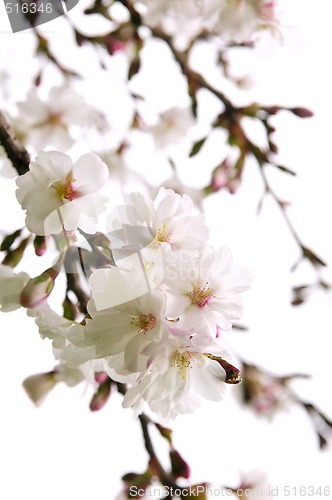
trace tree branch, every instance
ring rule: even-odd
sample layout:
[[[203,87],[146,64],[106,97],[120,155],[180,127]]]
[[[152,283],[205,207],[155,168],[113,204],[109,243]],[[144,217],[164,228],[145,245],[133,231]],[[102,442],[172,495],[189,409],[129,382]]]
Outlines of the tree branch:
[[[151,32],[154,37],[163,40],[167,44],[179,66],[180,66],[183,73],[187,78],[188,82],[193,82],[197,88],[204,88],[216,96],[220,100],[222,101],[227,111],[234,111],[234,107],[229,99],[222,92],[218,90],[208,83],[202,75],[194,71],[190,68],[187,60],[187,56],[185,52],[181,52],[176,49],[174,45],[171,37],[167,35],[161,30],[157,28],[150,28]]]
[[[29,171],[30,157],[28,153],[24,147],[20,143],[16,137],[14,132],[8,123],[4,116],[0,110],[0,142],[5,150],[8,157],[11,162],[19,175],[23,175]]]

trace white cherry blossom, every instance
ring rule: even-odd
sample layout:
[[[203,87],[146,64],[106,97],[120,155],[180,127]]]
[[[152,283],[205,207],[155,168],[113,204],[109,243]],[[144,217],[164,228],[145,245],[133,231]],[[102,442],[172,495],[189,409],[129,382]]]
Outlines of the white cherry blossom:
[[[161,27],[167,34],[174,36],[176,42],[180,48],[185,48],[190,40],[194,38],[201,28],[201,16],[200,18],[202,0],[138,0],[134,2],[138,7],[143,6],[142,13],[145,23],[152,27]]]
[[[160,115],[158,123],[147,128],[145,131],[152,135],[157,149],[164,149],[172,145],[177,144],[186,137],[190,128],[195,124],[192,112],[189,108],[184,108],[174,107],[163,112]]]
[[[200,404],[202,397],[213,401],[220,401],[223,397],[225,390],[226,371],[217,361],[210,358],[207,354],[214,349],[223,356],[228,354],[215,344],[210,345],[200,339],[192,340],[179,336],[171,335],[166,341],[161,343],[159,354],[155,357],[149,373],[142,378],[138,378],[138,383],[128,390],[123,403],[123,407],[134,407],[137,414],[142,411],[142,400],[162,419],[166,421],[180,413],[192,413]],[[151,346],[149,346],[142,352],[149,353]]]
[[[34,89],[28,93],[26,101],[17,103],[19,119],[13,119],[13,125],[18,135],[25,145],[33,147],[35,151],[52,146],[60,150],[65,151],[69,149],[74,143],[74,138],[72,135],[70,127],[74,124],[84,128],[93,126],[101,129],[106,127],[105,119],[102,113],[93,108],[86,103],[83,98],[72,89],[65,85],[59,87],[55,87],[51,89],[47,100],[42,100]]]
[[[16,179],[17,188],[16,195],[23,209],[27,211],[26,225],[29,230],[37,235],[56,234],[62,231],[72,231],[79,228],[88,233],[94,233],[98,215],[106,209],[105,203],[108,199],[97,192],[104,186],[108,178],[108,169],[96,154],[90,153],[83,155],[74,164],[68,155],[55,151],[47,152],[41,151],[30,165],[30,171]]]
[[[205,2],[204,12],[205,24],[207,28],[213,29],[222,40],[240,43],[249,41],[256,32],[263,28],[273,28],[278,25],[277,5],[277,1],[257,0],[209,0]]]
[[[242,305],[240,293],[248,289],[251,283],[251,277],[246,269],[233,265],[231,252],[226,247],[216,251],[207,246],[199,257],[195,257],[183,255],[168,254],[165,267],[165,280],[167,297],[166,316],[177,320],[178,328],[205,335],[216,337],[217,325],[223,330],[229,331],[234,323],[239,319],[242,313]]]
[[[119,306],[97,311],[93,301],[89,301],[88,310],[92,319],[87,319],[85,330],[85,345],[94,346],[97,358],[107,358],[107,365],[120,375],[135,373],[146,369],[148,361],[147,357],[140,354],[150,343],[156,346],[162,337],[168,335],[169,330],[164,319],[164,298],[162,294],[156,290]],[[115,359],[115,364],[112,356],[123,355]]]
[[[196,250],[206,242],[209,236],[209,232],[205,222],[205,218],[202,214],[196,215],[194,209],[193,202],[187,194],[182,196],[169,189],[160,188],[160,189],[154,200],[140,193],[132,193],[127,197],[125,206],[118,207],[114,212],[111,219],[113,229],[121,228],[123,224],[128,224],[136,228],[142,226],[147,227],[150,232],[151,237],[140,242],[145,246],[153,246],[156,248],[163,246],[176,251],[185,250],[189,251],[194,249]],[[142,239],[138,235],[138,240]]]
[[[95,382],[95,373],[103,371],[103,363],[95,359],[95,351],[93,347],[85,346],[84,335],[84,327],[76,322],[69,320],[58,314],[50,307],[48,303],[43,303],[42,305],[27,311],[28,315],[34,318],[42,339],[52,339],[53,355],[59,362],[55,370],[56,376],[56,381],[63,381],[70,387],[76,385],[82,381],[85,380],[92,384]]]

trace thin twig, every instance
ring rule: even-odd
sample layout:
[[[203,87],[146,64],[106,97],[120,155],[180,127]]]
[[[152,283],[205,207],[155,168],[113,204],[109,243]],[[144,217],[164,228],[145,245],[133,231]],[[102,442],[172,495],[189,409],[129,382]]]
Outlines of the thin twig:
[[[163,467],[158,458],[153,445],[149,430],[149,424],[154,424],[154,422],[146,415],[143,413],[138,417],[141,426],[145,448],[149,456],[154,468],[158,474],[158,477],[163,485],[166,486],[172,490],[177,490],[178,491],[182,490],[182,487],[178,485],[172,478],[171,474],[165,471],[164,467]],[[120,393],[124,396],[127,390],[125,384],[120,383],[116,383],[119,394]]]
[[[225,107],[229,111],[234,111],[234,107],[229,99],[225,95],[225,94],[218,90],[205,80],[205,78],[200,74],[194,71],[189,67],[187,53],[185,52],[181,52],[175,48],[171,37],[167,35],[161,30],[157,28],[150,28],[152,35],[156,38],[163,40],[167,44],[171,51],[175,59],[181,68],[182,72],[186,76],[188,81],[193,82],[197,88],[204,88],[209,91],[222,101]]]
[[[5,150],[7,155],[13,166],[16,170],[19,175],[23,175],[29,171],[30,157],[27,151],[17,139],[15,134],[13,130],[5,118],[2,112],[0,110],[0,142]]]

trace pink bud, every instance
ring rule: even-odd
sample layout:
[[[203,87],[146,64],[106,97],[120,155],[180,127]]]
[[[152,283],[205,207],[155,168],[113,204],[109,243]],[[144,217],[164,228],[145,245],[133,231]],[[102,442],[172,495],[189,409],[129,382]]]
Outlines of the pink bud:
[[[306,108],[302,107],[294,107],[296,108],[291,108],[289,109],[292,113],[301,118],[308,118],[313,116],[314,114],[312,111]]]
[[[57,261],[54,265],[54,267],[48,269],[38,276],[32,279],[30,279],[23,289],[20,298],[20,302],[22,306],[28,308],[32,308],[36,307],[46,300],[52,291],[55,283],[55,280],[59,274],[65,256],[65,252],[60,254],[60,255]]]
[[[34,308],[41,304],[45,300],[47,299],[53,289],[55,282],[54,271],[53,269],[49,269],[40,275],[32,279],[26,284],[21,293],[20,302],[23,307],[30,308]],[[50,273],[51,270],[54,273]]]
[[[107,378],[102,384],[101,383],[98,389],[94,395],[90,403],[90,410],[93,411],[98,411],[103,408],[103,407],[109,399],[111,387],[111,379]]]
[[[45,236],[40,236],[36,235],[34,241],[34,246],[35,252],[37,256],[43,256],[47,249],[46,240]]]
[[[98,384],[102,384],[103,383],[109,378],[108,374],[105,372],[98,372],[96,373],[95,374],[95,380]]]

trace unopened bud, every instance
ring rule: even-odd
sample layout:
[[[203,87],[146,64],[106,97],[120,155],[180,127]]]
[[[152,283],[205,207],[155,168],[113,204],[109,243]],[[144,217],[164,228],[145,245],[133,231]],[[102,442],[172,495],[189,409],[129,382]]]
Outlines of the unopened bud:
[[[302,107],[297,107],[293,108],[289,108],[289,112],[290,111],[297,116],[301,118],[306,118],[313,117],[314,113],[310,110],[306,108]]]
[[[98,372],[96,373],[95,374],[95,380],[98,384],[102,384],[103,383],[110,378],[106,372]]]
[[[34,308],[41,304],[45,300],[46,300],[52,291],[55,283],[55,276],[49,271],[54,271],[53,269],[49,269],[40,275],[30,280],[23,289],[20,298],[20,302],[23,307],[30,308]]]
[[[172,449],[170,452],[170,456],[172,472],[176,479],[177,478],[182,477],[188,479],[190,476],[191,471],[187,463],[176,450]]]
[[[52,291],[55,283],[55,280],[59,274],[62,265],[65,257],[65,253],[63,251],[60,255],[57,261],[52,268],[47,269],[43,273],[38,276],[34,278],[30,279],[23,289],[20,298],[20,302],[23,307],[30,308],[34,308],[41,304],[45,300],[46,300]]]
[[[38,256],[43,256],[47,249],[46,239],[45,236],[40,236],[36,235],[33,244],[34,244],[35,254]]]
[[[91,411],[98,411],[103,408],[103,407],[109,399],[111,387],[111,379],[107,378],[106,381],[99,385],[98,389],[94,395],[90,403],[90,407]]]
[[[274,115],[278,113],[281,109],[280,106],[276,106],[270,106],[262,108],[264,111],[270,115]]]
[[[29,377],[23,382],[23,386],[27,394],[32,401],[36,406],[40,406],[43,402],[48,394],[53,389],[57,382],[54,371],[50,372],[33,375]]]

